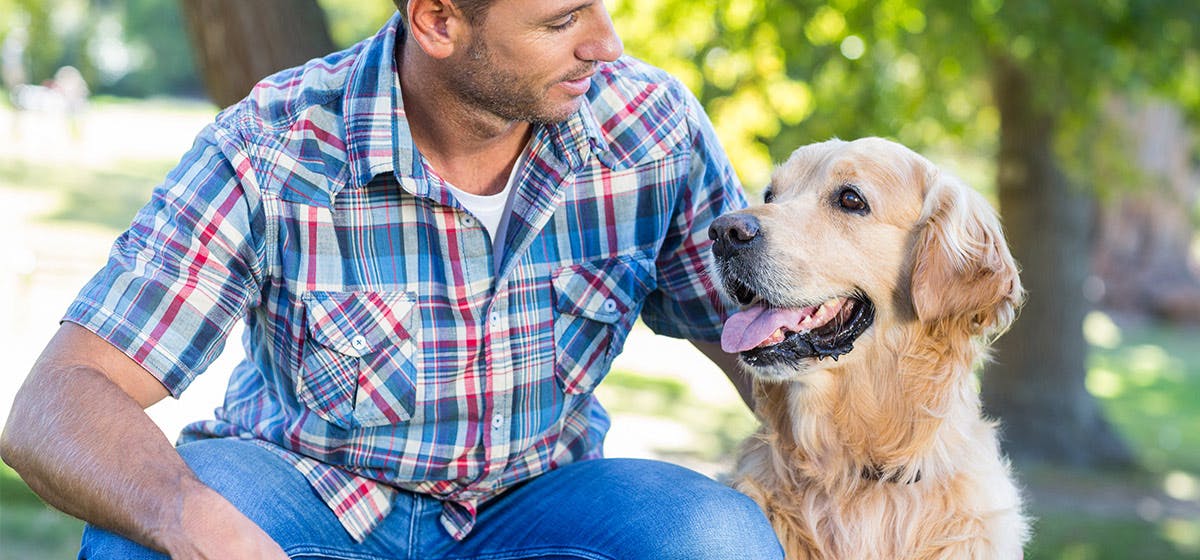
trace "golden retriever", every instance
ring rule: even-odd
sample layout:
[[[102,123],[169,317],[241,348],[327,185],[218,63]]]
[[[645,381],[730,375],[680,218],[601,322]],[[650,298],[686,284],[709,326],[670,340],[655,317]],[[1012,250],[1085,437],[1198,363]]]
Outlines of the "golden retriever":
[[[775,172],[762,205],[719,217],[711,227],[716,279],[741,308],[725,324],[722,344],[752,376],[761,429],[742,446],[733,485],[757,501],[769,517],[790,559],[1019,559],[1030,533],[1019,493],[999,448],[995,422],[984,418],[973,370],[986,356],[987,344],[1011,325],[1024,295],[1017,268],[1004,239],[998,217],[984,198],[913,151],[885,139],[869,138],[848,142],[837,140],[801,147]]]

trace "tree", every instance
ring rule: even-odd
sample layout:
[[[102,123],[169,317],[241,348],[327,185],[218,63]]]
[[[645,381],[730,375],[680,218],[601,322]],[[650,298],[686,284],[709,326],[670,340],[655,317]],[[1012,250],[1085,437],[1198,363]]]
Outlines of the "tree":
[[[323,11],[315,0],[179,0],[206,90],[213,101],[223,107],[236,103],[248,94],[253,85],[269,74],[300,64],[312,58],[324,56],[334,50]]]
[[[1194,49],[1200,13],[1184,1],[1135,0],[1103,2],[1084,8],[1073,3],[1036,0],[877,0],[750,0],[712,4],[692,0],[617,3],[612,9],[629,51],[678,74],[702,99],[743,178],[753,190],[764,183],[771,161],[781,161],[795,146],[835,136],[887,135],[931,155],[990,154],[994,185],[1014,253],[1021,263],[1029,297],[1021,318],[998,345],[997,361],[983,373],[983,396],[988,412],[1004,419],[1007,451],[1016,458],[1075,465],[1129,466],[1133,457],[1112,430],[1084,385],[1086,349],[1081,323],[1088,306],[1082,286],[1091,269],[1089,237],[1097,205],[1094,191],[1106,178],[1088,171],[1096,161],[1098,106],[1106,93],[1136,95],[1153,90],[1196,113],[1200,108],[1200,62]]]

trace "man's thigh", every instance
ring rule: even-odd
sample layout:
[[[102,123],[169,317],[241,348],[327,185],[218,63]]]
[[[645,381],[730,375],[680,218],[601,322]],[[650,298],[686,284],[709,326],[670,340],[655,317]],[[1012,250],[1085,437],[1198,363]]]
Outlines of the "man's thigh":
[[[600,459],[568,465],[519,486],[481,508],[475,530],[461,543],[445,552],[448,559],[482,558],[501,560],[521,558],[652,559],[783,559],[781,548],[764,514],[751,499],[698,473],[663,462],[632,459]]]
[[[403,520],[404,531],[380,531],[362,544],[354,543],[330,510],[296,469],[277,455],[249,441],[234,439],[212,439],[189,443],[179,447],[179,452],[200,480],[221,494],[279,543],[292,558],[362,559],[367,558],[404,558],[407,554],[407,542],[388,540],[386,536],[401,534],[407,536],[407,519]],[[166,559],[165,555],[157,553],[111,533],[89,525],[85,530],[79,558],[84,559]],[[401,514],[389,520],[400,522]]]

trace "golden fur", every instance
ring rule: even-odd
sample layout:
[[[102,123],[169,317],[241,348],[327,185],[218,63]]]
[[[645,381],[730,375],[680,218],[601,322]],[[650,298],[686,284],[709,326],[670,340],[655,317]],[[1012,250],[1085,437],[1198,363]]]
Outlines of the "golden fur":
[[[998,446],[995,422],[983,418],[973,369],[985,358],[987,344],[1009,327],[1024,295],[996,213],[980,195],[905,147],[875,138],[849,142],[835,140],[799,148],[774,174],[771,187],[774,201],[742,211],[758,219],[766,244],[757,275],[788,301],[814,301],[859,289],[877,307],[874,323],[839,360],[810,358],[786,366],[746,367],[755,377],[756,411],[763,425],[740,452],[734,485],[759,503],[773,524],[790,559],[1020,559],[1029,531],[1018,490]],[[866,217],[839,211],[828,201],[846,184],[856,185],[871,206]]]

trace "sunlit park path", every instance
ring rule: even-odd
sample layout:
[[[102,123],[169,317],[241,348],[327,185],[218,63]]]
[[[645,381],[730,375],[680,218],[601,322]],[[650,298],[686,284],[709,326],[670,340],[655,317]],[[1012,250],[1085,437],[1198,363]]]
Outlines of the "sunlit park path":
[[[13,395],[42,347],[57,328],[57,320],[82,283],[104,262],[110,243],[216,110],[203,102],[100,100],[73,122],[60,114],[17,112],[0,104],[0,240],[0,350],[5,368],[0,372],[0,424],[7,416]],[[1038,537],[1026,558],[1192,558],[1200,556],[1200,357],[1200,328],[1129,328],[1096,313],[1087,325],[1094,352],[1087,387],[1102,400],[1123,435],[1132,441],[1149,472],[1127,477],[1042,468],[1022,473],[1036,516]],[[753,420],[719,372],[686,343],[657,337],[640,327],[631,336],[613,374],[600,388],[601,398],[615,418],[606,449],[611,456],[657,457],[684,464],[717,478],[728,474],[737,442],[753,429]],[[16,505],[12,496],[19,484],[6,469],[0,475],[5,504],[0,517],[0,539],[28,538],[16,547],[0,545],[0,558],[66,558],[77,539],[78,524],[44,511],[30,497]],[[212,416],[240,347],[236,342],[178,401],[167,400],[149,411],[167,437],[173,438],[187,421]]]

